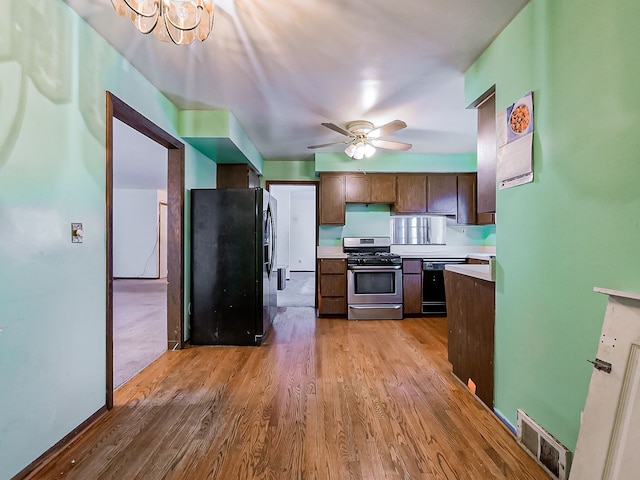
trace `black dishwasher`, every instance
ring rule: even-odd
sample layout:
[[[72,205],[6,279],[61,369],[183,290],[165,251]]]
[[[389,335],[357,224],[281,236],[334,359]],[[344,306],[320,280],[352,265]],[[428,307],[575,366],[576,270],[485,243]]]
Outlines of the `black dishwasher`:
[[[436,259],[423,259],[422,266],[423,273],[422,290],[422,314],[429,316],[446,316],[447,312],[444,279],[445,264],[462,264],[466,263],[466,259],[444,258]]]

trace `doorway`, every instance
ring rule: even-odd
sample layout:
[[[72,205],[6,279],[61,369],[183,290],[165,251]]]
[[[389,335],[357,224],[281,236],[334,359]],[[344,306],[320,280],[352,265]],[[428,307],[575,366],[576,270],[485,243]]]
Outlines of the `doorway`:
[[[113,293],[114,271],[113,241],[114,171],[114,119],[118,120],[165,148],[167,157],[167,186],[166,193],[167,215],[167,261],[167,292],[166,297],[167,349],[179,349],[183,347],[184,329],[184,254],[183,237],[184,215],[184,144],[136,111],[110,92],[106,92],[106,288],[106,405],[109,410],[113,407],[114,378],[113,373]]]
[[[277,202],[277,265],[285,274],[284,289],[278,292],[278,307],[314,307],[316,302],[315,293],[315,281],[317,234],[317,207],[318,187],[317,182],[288,182],[268,181],[267,188]]]
[[[166,235],[168,156],[167,148],[148,138],[114,117],[113,124],[113,298],[113,365],[114,389],[118,388],[164,353],[167,347],[167,294]]]

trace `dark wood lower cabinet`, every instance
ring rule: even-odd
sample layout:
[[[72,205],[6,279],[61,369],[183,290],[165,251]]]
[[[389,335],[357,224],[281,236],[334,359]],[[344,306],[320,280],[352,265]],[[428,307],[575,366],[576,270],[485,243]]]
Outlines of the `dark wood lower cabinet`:
[[[420,315],[422,312],[422,259],[403,259],[403,307],[405,315]]]
[[[494,332],[495,310],[495,283],[448,271],[444,271],[448,320],[448,358],[453,367],[453,373],[467,386],[470,380],[476,385],[476,394],[489,408],[493,409],[494,395]]]
[[[347,311],[346,294],[346,260],[340,259],[319,259],[317,267],[318,277],[318,315],[346,315]]]

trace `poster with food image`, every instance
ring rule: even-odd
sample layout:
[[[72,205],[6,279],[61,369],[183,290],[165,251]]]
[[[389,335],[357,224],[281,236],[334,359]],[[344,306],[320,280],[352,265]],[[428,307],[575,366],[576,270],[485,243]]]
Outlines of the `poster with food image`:
[[[533,92],[529,92],[523,97],[502,111],[497,114],[498,173],[497,178],[500,189],[508,188],[533,181],[532,155],[534,123]]]

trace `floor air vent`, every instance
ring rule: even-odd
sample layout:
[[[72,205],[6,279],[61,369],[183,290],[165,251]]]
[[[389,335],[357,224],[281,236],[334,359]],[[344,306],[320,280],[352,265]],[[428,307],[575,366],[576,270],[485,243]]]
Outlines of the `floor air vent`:
[[[541,427],[526,414],[521,410],[517,409],[517,439],[524,449],[528,453],[554,478],[560,480],[567,480],[569,476],[570,466],[572,458],[572,453],[550,434]]]

